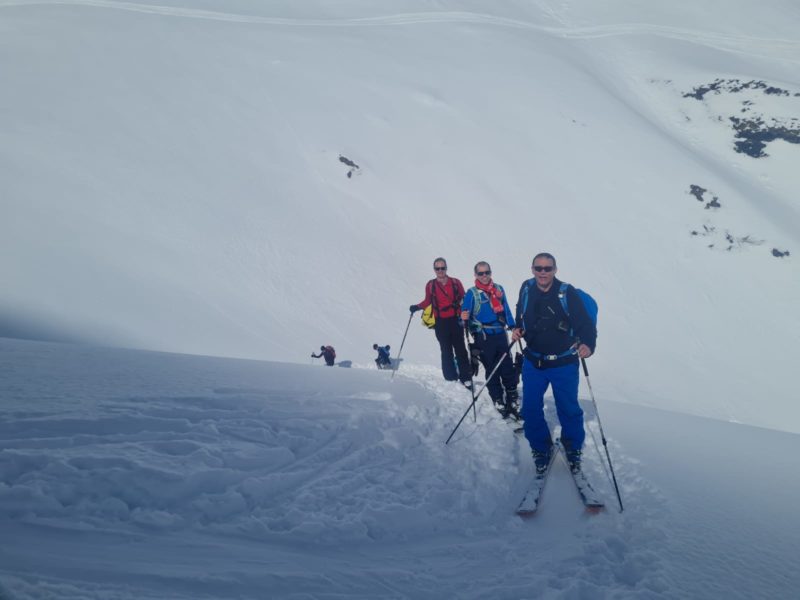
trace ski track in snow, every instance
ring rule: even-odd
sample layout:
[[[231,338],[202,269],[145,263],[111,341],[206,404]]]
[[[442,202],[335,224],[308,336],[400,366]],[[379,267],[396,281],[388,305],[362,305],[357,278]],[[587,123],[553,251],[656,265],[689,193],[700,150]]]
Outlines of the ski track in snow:
[[[486,398],[479,399],[476,423],[469,415],[449,446],[442,443],[471,400],[461,385],[442,381],[436,369],[408,366],[391,385],[384,372],[347,390],[310,383],[289,389],[272,368],[245,383],[217,368],[200,383],[178,374],[190,394],[169,394],[170,384],[132,371],[109,388],[107,380],[116,369],[96,356],[93,373],[73,382],[68,369],[49,368],[50,384],[22,383],[29,401],[6,408],[0,426],[0,520],[19,528],[20,537],[37,531],[56,554],[62,550],[75,555],[64,559],[62,568],[45,575],[15,562],[2,570],[17,592],[50,589],[54,597],[127,598],[119,565],[88,565],[66,542],[100,537],[112,545],[147,544],[170,546],[189,537],[199,549],[221,535],[245,564],[264,561],[258,557],[267,543],[275,564],[209,576],[251,581],[276,590],[303,589],[312,594],[339,593],[352,597],[372,597],[381,588],[386,596],[442,597],[444,583],[470,578],[470,589],[460,597],[520,598],[536,588],[579,597],[594,597],[606,587],[657,593],[665,589],[655,547],[665,536],[652,511],[660,510],[656,493],[635,476],[635,462],[619,454],[626,483],[624,492],[633,506],[634,521],[617,515],[595,457],[587,457],[587,466],[609,503],[607,513],[586,518],[566,470],[556,471],[539,520],[522,521],[512,514],[532,469],[526,442],[503,423]],[[345,547],[344,557],[359,554],[363,579],[352,581],[352,558],[336,561]],[[198,550],[199,568],[214,573],[214,552],[208,557]],[[163,578],[145,562],[142,586]],[[191,585],[180,569],[169,574],[176,588]],[[336,376],[338,370],[299,368],[316,376]],[[244,583],[228,583],[226,594],[245,593]],[[308,572],[291,571],[300,551]],[[149,393],[131,394],[144,380],[150,383]],[[409,556],[420,562],[420,569],[408,570]],[[45,381],[40,373],[29,373],[27,381]],[[529,565],[543,562],[549,567],[529,572]],[[540,536],[548,543],[531,543]]]
[[[350,19],[298,19],[236,14],[197,9],[170,7],[137,3],[96,0],[0,0],[0,7],[61,5],[94,7],[121,10],[165,16],[276,26],[315,27],[348,27],[397,26],[442,23],[460,23],[489,25],[530,30],[549,35],[569,39],[593,39],[609,37],[640,35],[651,35],[699,44],[725,51],[765,57],[800,64],[800,40],[788,39],[770,39],[641,23],[626,23],[611,25],[583,27],[548,27],[519,20],[478,13],[456,11],[413,13]]]
[[[741,514],[752,498],[732,499],[721,482],[734,483],[722,472],[712,493],[720,505],[695,498],[709,476],[701,462],[664,470],[662,440],[651,446],[653,413],[631,407],[610,411],[616,436],[609,443],[626,510],[619,514],[613,489],[602,468],[603,456],[587,437],[584,468],[607,506],[599,515],[586,515],[563,460],[556,460],[537,516],[523,520],[513,513],[533,472],[527,441],[501,419],[485,397],[478,399],[476,420],[469,414],[448,446],[443,442],[469,405],[471,395],[458,384],[441,380],[439,369],[405,364],[395,379],[366,365],[345,369],[88,348],[3,340],[0,348],[0,512],[0,576],[9,598],[260,598],[267,589],[272,598],[579,598],[752,597],[761,590],[791,589],[794,576],[787,569],[796,535],[781,532],[781,502],[771,504],[777,518]],[[671,433],[698,421],[672,416],[664,424]],[[588,427],[599,437],[593,404],[584,401]],[[754,555],[747,544],[769,537],[773,546]],[[665,494],[653,480],[658,475],[670,490]],[[545,414],[556,423],[551,400]],[[671,448],[666,462],[680,460]],[[641,428],[646,445],[635,442]],[[779,437],[792,445],[794,436]]]

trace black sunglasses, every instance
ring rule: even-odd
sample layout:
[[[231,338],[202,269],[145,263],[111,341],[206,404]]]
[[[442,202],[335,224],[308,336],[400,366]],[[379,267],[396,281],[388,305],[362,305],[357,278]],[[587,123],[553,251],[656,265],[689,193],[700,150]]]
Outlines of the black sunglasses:
[[[491,270],[488,270],[484,271],[476,271],[476,275],[478,276],[482,276],[491,275],[492,271]]]
[[[437,271],[446,271],[447,269],[446,265],[445,267],[434,267],[434,270]]]
[[[546,272],[548,273],[553,271],[554,270],[554,266],[534,266],[533,269],[537,272]]]

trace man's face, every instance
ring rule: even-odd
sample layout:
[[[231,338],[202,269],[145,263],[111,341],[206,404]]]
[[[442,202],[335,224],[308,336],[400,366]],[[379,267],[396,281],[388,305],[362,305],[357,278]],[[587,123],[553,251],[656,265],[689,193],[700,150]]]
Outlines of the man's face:
[[[436,262],[434,265],[434,269],[435,273],[438,278],[444,278],[447,273],[447,268],[446,263],[440,262]]]
[[[532,268],[532,273],[534,274],[538,287],[546,289],[551,285],[557,271],[552,260],[546,257],[539,257],[534,262]]]

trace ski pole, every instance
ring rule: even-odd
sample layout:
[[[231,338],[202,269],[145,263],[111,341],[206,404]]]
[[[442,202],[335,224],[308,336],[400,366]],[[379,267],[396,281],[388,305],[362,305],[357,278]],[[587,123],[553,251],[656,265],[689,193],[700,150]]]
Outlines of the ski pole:
[[[466,323],[464,327],[465,339],[469,355],[470,383],[470,392],[472,396],[473,400],[471,404],[473,411],[474,422],[477,422],[475,403],[474,378],[473,370],[472,366],[473,360],[472,350],[469,343],[469,330]]]
[[[590,394],[593,403],[602,440],[609,466],[615,490],[618,500],[620,508],[620,512],[623,512],[623,505],[619,489],[615,475],[608,448],[607,441],[605,437],[596,401],[593,392],[585,359],[581,357],[581,362],[586,379]]]
[[[474,396],[473,401],[462,416],[449,436],[445,443],[447,445],[467,415],[474,407],[478,398],[498,370],[503,361],[505,360],[509,353],[515,342],[512,342],[508,347],[487,378],[484,384],[478,392]]]
[[[390,380],[393,380],[394,376],[396,372],[399,368],[400,362],[400,358],[409,328],[414,313],[409,314],[409,318],[401,344],[398,354],[396,358],[397,366],[393,370]]]

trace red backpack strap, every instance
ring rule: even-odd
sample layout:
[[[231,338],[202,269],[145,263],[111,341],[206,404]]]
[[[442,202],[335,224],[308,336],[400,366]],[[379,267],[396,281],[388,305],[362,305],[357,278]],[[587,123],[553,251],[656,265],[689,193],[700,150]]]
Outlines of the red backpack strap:
[[[438,306],[436,290],[435,285],[435,279],[431,279],[428,283],[428,291],[430,295],[431,299],[432,310],[438,313]]]
[[[451,279],[452,286],[453,292],[453,297],[454,301],[453,306],[457,313],[458,312],[459,304],[458,290],[458,286],[456,285],[456,281],[455,279]]]

